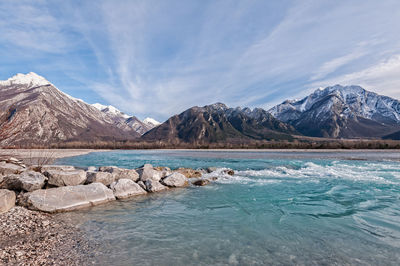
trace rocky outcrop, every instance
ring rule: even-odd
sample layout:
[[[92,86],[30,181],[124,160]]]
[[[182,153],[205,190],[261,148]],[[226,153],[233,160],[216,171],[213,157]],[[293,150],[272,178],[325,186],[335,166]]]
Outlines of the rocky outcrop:
[[[49,170],[43,173],[48,177],[48,184],[51,185],[59,187],[64,186],[75,186],[80,185],[85,183],[86,179],[86,172],[82,170],[67,171],[53,170]]]
[[[86,173],[86,184],[95,183],[101,183],[107,186],[108,186],[115,181],[113,174],[108,172],[97,172],[89,171],[87,172]]]
[[[139,175],[139,180],[144,182],[148,180],[150,180],[159,181],[162,177],[162,172],[155,170],[151,164],[146,164],[141,167],[137,169],[137,171]]]
[[[182,174],[176,172],[172,174],[163,179],[162,179],[161,183],[166,186],[171,187],[184,187],[189,185],[187,178]]]
[[[26,169],[18,165],[10,163],[2,162],[0,162],[0,175],[18,174],[24,171]]]
[[[2,213],[6,212],[15,206],[16,197],[15,192],[5,189],[0,189],[0,213]]]
[[[144,183],[148,192],[156,192],[161,191],[167,189],[167,187],[163,185],[158,181],[151,179],[147,179]]]
[[[110,186],[114,193],[114,196],[118,199],[123,199],[128,198],[133,196],[142,195],[147,193],[142,187],[133,181],[129,179],[120,179],[117,181],[113,182]]]
[[[2,188],[20,191],[25,191],[29,192],[43,188],[47,179],[45,176],[40,173],[32,171],[27,171],[20,174],[14,174],[5,176],[3,182],[0,182],[0,188]]]
[[[115,198],[112,190],[100,183],[93,183],[88,185],[66,186],[62,187],[38,190],[24,194],[21,199],[21,204],[32,210],[37,210],[51,213],[75,210],[104,203],[115,200]]]
[[[112,174],[114,178],[114,180],[125,179],[129,179],[136,182],[137,181],[139,180],[139,174],[133,169],[128,169],[120,168],[113,166],[104,166],[106,167],[101,167],[100,166],[99,171],[103,172],[107,172]]]

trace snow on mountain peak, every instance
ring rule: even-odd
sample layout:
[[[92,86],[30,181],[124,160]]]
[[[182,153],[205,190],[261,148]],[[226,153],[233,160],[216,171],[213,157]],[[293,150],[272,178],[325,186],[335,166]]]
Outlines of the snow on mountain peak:
[[[9,86],[9,85],[20,84],[25,84],[33,86],[37,86],[52,85],[50,82],[43,77],[33,72],[31,72],[27,74],[23,74],[19,73],[8,79],[4,81],[0,81],[0,85]]]
[[[121,116],[126,119],[130,118],[130,116],[122,112],[113,106],[111,105],[106,106],[99,103],[94,103],[96,104],[92,104],[92,106],[101,111],[110,115],[119,116]]]
[[[161,124],[161,123],[154,119],[149,117],[148,117],[144,119],[143,122],[144,123],[151,126],[157,126]]]

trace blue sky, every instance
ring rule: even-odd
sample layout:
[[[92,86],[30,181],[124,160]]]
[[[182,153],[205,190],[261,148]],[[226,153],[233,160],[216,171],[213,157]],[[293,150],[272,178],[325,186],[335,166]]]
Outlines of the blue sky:
[[[149,116],[163,120],[194,105],[204,105],[220,101],[230,106],[243,106],[268,108],[286,99],[301,98],[317,88],[337,84],[347,85],[356,84],[376,92],[400,99],[400,0],[298,1],[286,0],[266,1],[200,0],[176,1],[170,0],[122,1],[29,1],[1,0],[0,8],[0,79],[5,79],[17,73],[35,72],[45,77],[63,91],[89,103],[111,104],[125,112],[142,118]]]

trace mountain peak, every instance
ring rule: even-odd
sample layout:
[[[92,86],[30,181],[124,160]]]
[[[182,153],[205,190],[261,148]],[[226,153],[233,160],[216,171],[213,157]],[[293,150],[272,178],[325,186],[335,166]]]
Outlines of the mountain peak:
[[[150,125],[157,126],[161,124],[161,123],[154,119],[149,117],[148,117],[144,119],[143,122],[144,123],[148,125]]]
[[[8,85],[21,84],[25,84],[33,86],[38,86],[51,85],[51,83],[43,77],[33,72],[30,72],[26,74],[19,73],[8,79],[4,81],[0,81],[0,85]]]
[[[204,106],[207,108],[211,108],[217,110],[225,110],[229,108],[224,104],[220,102],[215,103],[210,105]]]

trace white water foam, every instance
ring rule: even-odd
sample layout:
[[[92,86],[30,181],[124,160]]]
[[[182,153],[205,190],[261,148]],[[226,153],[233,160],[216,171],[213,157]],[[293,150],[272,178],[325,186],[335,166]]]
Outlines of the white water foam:
[[[206,178],[218,177],[217,183],[236,183],[245,184],[256,183],[261,184],[278,183],[288,179],[292,180],[296,179],[300,181],[311,182],[318,182],[322,179],[341,179],[359,182],[370,182],[388,184],[400,184],[400,165],[398,164],[367,163],[357,164],[353,164],[346,162],[335,161],[328,165],[322,165],[311,162],[307,162],[301,167],[297,169],[287,166],[278,166],[267,169],[259,170],[253,170],[235,171],[235,175],[231,176],[225,173],[226,168],[221,168],[214,172],[203,176]]]

